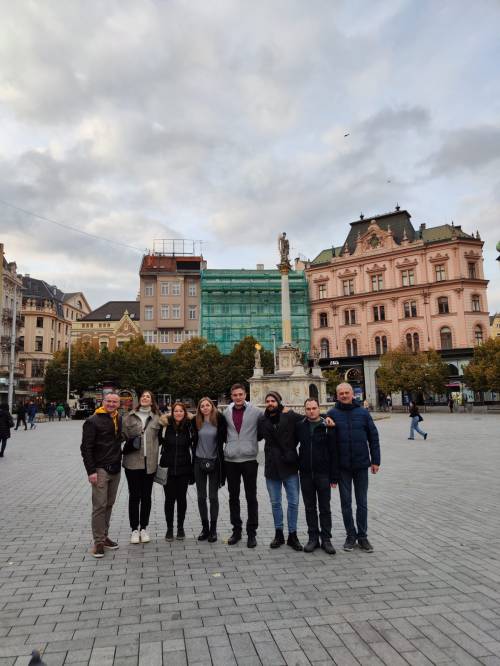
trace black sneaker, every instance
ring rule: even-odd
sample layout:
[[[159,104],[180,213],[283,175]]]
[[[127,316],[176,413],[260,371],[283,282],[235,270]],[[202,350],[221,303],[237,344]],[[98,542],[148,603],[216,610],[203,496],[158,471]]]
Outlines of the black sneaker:
[[[327,554],[331,555],[335,555],[336,551],[330,539],[322,539],[322,542],[321,547]]]
[[[316,549],[320,548],[320,544],[318,539],[310,539],[304,548],[304,552],[309,553],[311,553]]]
[[[242,534],[238,531],[233,531],[232,535],[228,538],[227,544],[230,545],[234,545],[238,543],[241,539]]]
[[[176,536],[177,540],[184,540],[185,538],[185,532],[183,527],[178,527]]]
[[[170,542],[174,540],[173,529],[174,528],[169,527],[165,535],[165,540]]]
[[[348,536],[345,541],[343,548],[344,550],[349,552],[353,550],[355,545],[356,545],[356,538],[351,536]]]
[[[360,549],[366,552],[373,552],[374,549],[366,536],[361,538],[358,538],[358,544]]]

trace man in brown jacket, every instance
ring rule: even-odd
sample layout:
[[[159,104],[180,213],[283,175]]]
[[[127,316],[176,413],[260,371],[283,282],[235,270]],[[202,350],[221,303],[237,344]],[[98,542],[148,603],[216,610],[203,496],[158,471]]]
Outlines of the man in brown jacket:
[[[115,501],[120,479],[122,453],[120,444],[123,440],[121,418],[117,410],[121,402],[117,393],[108,393],[103,400],[102,407],[98,408],[93,415],[84,422],[81,447],[82,458],[88,475],[88,480],[92,487],[92,528],[94,543],[92,553],[95,558],[103,558],[105,548],[113,550],[118,548],[118,544],[110,539],[108,534],[112,508]]]

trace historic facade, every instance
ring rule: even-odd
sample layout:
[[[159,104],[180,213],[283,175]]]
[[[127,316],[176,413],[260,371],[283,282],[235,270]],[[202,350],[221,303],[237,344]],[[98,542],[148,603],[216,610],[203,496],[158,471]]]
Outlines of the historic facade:
[[[380,398],[376,383],[376,371],[381,353],[402,344],[413,350],[436,348],[450,366],[450,389],[459,389],[463,366],[472,356],[473,347],[490,335],[486,290],[487,284],[483,274],[482,242],[479,236],[465,233],[460,226],[446,225],[428,228],[422,223],[417,230],[412,226],[410,213],[397,208],[394,212],[353,222],[343,246],[324,250],[306,267],[311,303],[312,348],[319,349],[322,366],[339,365],[347,379],[353,382],[358,393],[376,405]]]
[[[245,269],[211,269],[203,270],[201,278],[202,306],[201,335],[210,342],[216,344],[222,353],[227,354],[245,337],[252,335],[269,351],[282,344],[281,279],[280,270],[266,270],[261,265],[255,270]],[[308,300],[308,289],[304,271],[294,270],[288,273],[291,314],[291,339],[305,352],[309,351],[310,341]]]
[[[140,312],[140,301],[109,301],[73,324],[71,337],[72,343],[78,342],[87,343],[99,349],[107,348],[111,351],[137,336],[142,335],[139,324]]]
[[[494,313],[496,314],[490,316],[490,333],[491,337],[495,338],[500,337],[500,313]]]
[[[19,379],[23,373],[23,366],[19,360],[19,346],[17,342],[18,333],[21,321],[22,286],[22,277],[17,274],[17,267],[15,262],[8,262],[4,255],[4,246],[0,242],[0,311],[1,315],[0,324],[0,399],[6,400],[8,393],[9,375],[11,360],[11,341],[14,342],[13,386],[17,387]]]
[[[202,256],[186,255],[172,255],[157,252],[143,256],[140,271],[140,326],[146,343],[156,345],[164,354],[174,354],[183,342],[200,335],[200,275],[204,262]]]
[[[55,286],[26,274],[23,278],[22,317],[19,340],[20,350],[19,357],[24,366],[24,377],[21,381],[21,386],[28,395],[36,395],[43,392],[43,384],[46,364],[52,359],[55,352],[67,348],[70,341],[71,330],[74,323],[90,312],[91,308],[82,292],[64,293]]]

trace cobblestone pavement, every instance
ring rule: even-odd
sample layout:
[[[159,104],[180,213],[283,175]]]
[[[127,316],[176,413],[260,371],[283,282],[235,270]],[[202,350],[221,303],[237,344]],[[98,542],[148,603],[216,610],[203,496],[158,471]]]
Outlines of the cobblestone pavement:
[[[27,665],[32,647],[41,648],[46,665],[170,665],[337,664],[341,666],[387,664],[500,664],[500,558],[499,515],[500,417],[495,415],[435,414],[424,418],[429,440],[407,441],[409,420],[404,414],[378,422],[382,440],[382,468],[377,477],[370,477],[369,526],[375,553],[341,551],[344,538],[337,493],[333,493],[335,555],[297,553],[285,546],[275,551],[268,548],[273,532],[270,506],[260,467],[259,474],[260,525],[256,550],[248,550],[244,541],[232,548],[221,541],[229,535],[227,490],[221,491],[220,541],[215,545],[195,541],[200,528],[194,488],[190,488],[185,542],[165,543],[162,489],[156,486],[151,524],[152,543],[135,546],[128,544],[127,489],[123,478],[113,515],[111,536],[120,540],[120,549],[97,561],[90,556],[90,490],[79,455],[81,422],[40,424],[35,431],[15,432],[0,463],[1,495],[0,610],[0,665]],[[305,541],[305,520],[302,508],[299,523],[300,537]]]

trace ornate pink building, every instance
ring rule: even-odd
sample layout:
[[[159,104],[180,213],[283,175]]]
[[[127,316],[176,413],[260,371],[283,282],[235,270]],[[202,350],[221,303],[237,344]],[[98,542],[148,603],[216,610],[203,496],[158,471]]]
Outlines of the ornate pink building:
[[[489,322],[486,289],[488,281],[484,279],[481,238],[463,232],[460,226],[446,225],[428,228],[422,223],[417,230],[412,226],[410,213],[397,207],[395,211],[366,220],[362,217],[351,224],[351,228],[343,246],[322,251],[306,268],[310,291],[311,313],[311,345],[320,351],[322,366],[340,365],[345,375],[374,406],[380,398],[376,383],[376,373],[380,355],[387,350],[403,344],[412,349],[438,349],[450,367],[449,390],[463,390],[460,380],[463,368],[472,355],[473,347],[489,336]],[[395,404],[399,398],[392,396]]]

